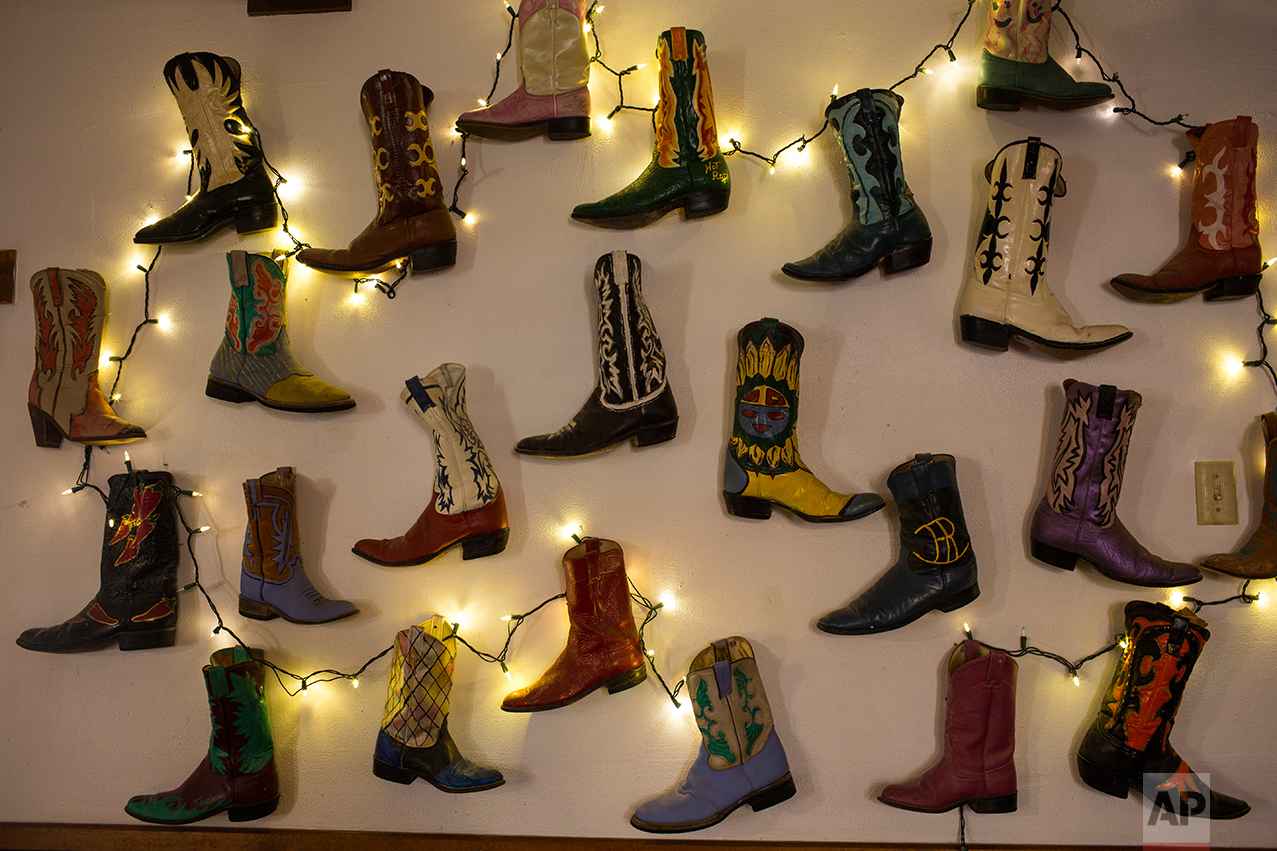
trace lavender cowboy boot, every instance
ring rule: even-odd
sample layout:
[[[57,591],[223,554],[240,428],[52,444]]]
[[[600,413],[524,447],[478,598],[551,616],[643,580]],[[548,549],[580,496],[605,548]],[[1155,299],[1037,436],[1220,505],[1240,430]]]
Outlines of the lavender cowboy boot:
[[[1064,382],[1066,403],[1059,444],[1052,467],[1047,493],[1034,513],[1031,529],[1031,551],[1034,558],[1071,571],[1079,561],[1088,562],[1110,579],[1148,587],[1172,587],[1198,582],[1202,575],[1193,564],[1170,562],[1149,553],[1125,528],[1116,513],[1130,436],[1141,398],[1138,393],[1106,385],[1097,387],[1069,379]]]

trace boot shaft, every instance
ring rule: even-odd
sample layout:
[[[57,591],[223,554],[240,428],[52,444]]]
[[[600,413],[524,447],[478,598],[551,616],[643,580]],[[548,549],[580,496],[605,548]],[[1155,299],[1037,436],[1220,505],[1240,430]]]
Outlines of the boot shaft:
[[[226,323],[226,338],[235,351],[251,355],[271,356],[277,353],[277,342],[282,335],[286,335],[285,313],[286,277],[285,267],[270,257],[238,250],[227,253],[227,259],[232,288]],[[287,349],[286,336],[282,348]]]
[[[422,86],[414,76],[403,72],[382,70],[368,79],[361,89],[361,105],[369,127],[374,159],[374,170],[378,193],[379,212],[373,224],[379,226],[445,207],[425,110],[433,100],[433,93]]]
[[[264,652],[257,649],[249,650],[236,646],[215,652],[203,670],[208,697],[212,724],[208,758],[213,772],[238,777],[273,769],[273,741],[265,695]]]
[[[51,416],[70,434],[72,417],[85,411],[90,385],[97,373],[102,337],[107,311],[107,288],[101,276],[90,270],[49,268],[34,274],[30,282],[37,330],[35,345],[36,363],[31,401]]]
[[[1065,194],[1061,155],[1055,148],[1035,136],[1003,147],[985,169],[990,183],[990,195],[973,260],[972,280],[1002,289],[1013,289],[1019,297],[1041,301],[1050,298],[1045,276],[1050,234],[1050,216],[1054,196]]]
[[[983,42],[984,49],[993,55],[1014,61],[1035,64],[1045,63],[1048,57],[1047,45],[1050,32],[1051,0],[990,0],[988,21]]]
[[[518,7],[520,71],[525,89],[529,95],[538,96],[556,95],[585,87],[589,83],[590,63],[584,26],[587,8],[587,0],[522,0]]]
[[[237,60],[207,52],[182,53],[170,59],[164,67],[164,77],[182,114],[200,178],[200,191],[205,192],[236,181],[261,164],[263,158],[258,135],[245,110],[241,94],[241,70]]]
[[[623,550],[615,541],[587,537],[564,554],[563,560],[566,582],[566,600],[570,623],[570,631],[567,643],[587,655],[611,644],[620,643],[638,645],[638,632],[633,616],[628,578],[625,570]]]
[[[1240,116],[1232,120],[1191,128],[1186,134],[1195,154],[1191,216],[1192,225],[1199,233],[1201,247],[1213,250],[1245,248],[1256,244],[1259,230],[1256,209],[1255,177],[1257,160],[1258,128],[1249,116]]]
[[[917,208],[903,174],[899,135],[899,121],[903,98],[888,90],[862,89],[835,100],[825,111],[836,132],[850,176],[852,196],[860,225],[870,226],[891,222]]]
[[[738,334],[738,358],[736,378],[735,415],[728,451],[745,470],[775,475],[803,468],[798,451],[795,427],[798,416],[798,396],[799,366],[804,340],[797,330],[770,317],[744,326]]]
[[[594,281],[599,299],[598,354],[597,382],[600,402],[604,408],[615,411],[630,410],[655,398],[666,389],[666,360],[663,347],[642,294],[640,258],[623,251],[614,251],[600,257],[595,266]]]
[[[435,509],[439,514],[454,515],[477,510],[489,504],[497,497],[499,482],[489,457],[468,415],[465,392],[465,367],[456,363],[444,363],[423,378],[415,377],[407,380],[400,399],[430,426],[435,445],[436,457],[434,488]]]
[[[900,513],[901,527],[901,548],[907,552],[907,568],[915,574],[933,574],[946,570],[969,567],[975,560],[957,486],[955,464],[952,455],[921,455],[892,471],[887,481]]]
[[[409,747],[424,748],[434,746],[440,739],[448,713],[457,643],[451,626],[442,615],[435,615],[426,621],[400,631],[396,636],[386,703],[381,727],[395,740]]]
[[[127,618],[134,623],[156,621],[173,614],[177,607],[176,571],[179,559],[176,517],[176,492],[173,477],[170,473],[136,470],[110,477],[100,571],[101,587],[95,600],[105,614],[117,620]],[[137,611],[138,604],[151,603],[147,611]]]
[[[1099,724],[1110,736],[1130,749],[1152,759],[1161,756],[1169,751],[1169,736],[1188,678],[1210,634],[1204,621],[1186,610],[1176,611],[1160,603],[1132,601],[1125,608],[1126,646],[1110,688],[1104,697],[1099,714]]]
[[[1018,671],[1017,663],[1003,651],[985,647],[977,641],[967,640],[958,645],[951,656],[949,666],[949,689],[946,701],[945,738],[947,755],[955,772],[965,775],[983,775],[1008,767],[1014,773],[1016,683]]]
[[[303,565],[299,550],[299,536],[295,520],[294,471],[292,467],[282,467],[257,479],[246,480],[243,484],[248,516],[243,555],[243,570],[247,574],[274,582],[281,582],[302,571]]]
[[[773,719],[751,645],[745,637],[734,636],[716,641],[699,652],[690,665],[686,681],[695,719],[707,754],[710,768],[720,770],[741,765],[760,753],[774,727]]]
[[[655,160],[661,168],[688,167],[694,177],[729,184],[725,162],[721,160],[704,36],[699,31],[676,27],[662,33],[658,38],[656,53],[659,69],[659,100],[654,119],[657,137]]]
[[[1102,528],[1108,528],[1114,524],[1125,464],[1135,417],[1142,400],[1138,392],[1119,389],[1111,385],[1093,386],[1069,379],[1064,382],[1065,408],[1059,443],[1052,467],[1047,497],[1050,507],[1059,514],[1083,519]]]

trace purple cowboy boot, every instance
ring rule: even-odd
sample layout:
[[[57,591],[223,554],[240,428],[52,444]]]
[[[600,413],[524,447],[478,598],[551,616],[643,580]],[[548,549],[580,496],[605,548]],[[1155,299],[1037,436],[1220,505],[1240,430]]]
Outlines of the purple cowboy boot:
[[[1130,436],[1141,398],[1138,393],[1106,385],[1098,387],[1068,379],[1064,383],[1066,402],[1060,440],[1051,471],[1048,490],[1034,514],[1031,529],[1031,553],[1037,560],[1071,571],[1080,560],[1089,563],[1110,579],[1151,587],[1174,587],[1200,581],[1201,573],[1193,564],[1170,562],[1149,553],[1125,528],[1116,513]]]

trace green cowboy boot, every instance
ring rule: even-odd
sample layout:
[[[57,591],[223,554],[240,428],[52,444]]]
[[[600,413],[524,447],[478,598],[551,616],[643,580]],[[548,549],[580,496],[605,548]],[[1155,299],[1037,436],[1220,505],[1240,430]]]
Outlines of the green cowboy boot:
[[[237,403],[257,401],[269,408],[300,412],[331,412],[353,408],[356,403],[349,393],[316,378],[298,362],[291,352],[284,315],[286,279],[284,267],[268,256],[232,251],[227,255],[232,287],[224,337],[210,365],[206,396]]]
[[[704,38],[700,32],[677,27],[659,35],[656,53],[659,64],[659,101],[654,118],[657,139],[652,161],[640,176],[627,187],[601,201],[575,206],[572,219],[601,227],[624,229],[646,226],[681,206],[687,219],[706,217],[727,209],[730,195],[730,178],[725,158],[719,148]]]
[[[929,225],[904,179],[899,137],[899,120],[903,98],[888,90],[862,89],[831,102],[825,113],[838,136],[849,173],[856,217],[823,248],[808,258],[783,265],[782,272],[799,280],[829,283],[856,278],[881,264],[889,274],[927,264],[931,256],[932,237]]]

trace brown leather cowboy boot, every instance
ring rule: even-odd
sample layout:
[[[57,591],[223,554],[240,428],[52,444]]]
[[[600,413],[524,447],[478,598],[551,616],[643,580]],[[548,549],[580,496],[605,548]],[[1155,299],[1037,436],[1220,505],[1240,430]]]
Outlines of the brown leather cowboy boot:
[[[422,87],[415,77],[403,72],[383,70],[369,78],[361,89],[361,105],[369,126],[374,157],[379,209],[373,221],[344,249],[305,248],[298,255],[299,260],[310,267],[338,274],[364,274],[382,271],[407,258],[414,273],[455,265],[457,232],[444,200],[425,113],[434,96],[430,89]]]
[[[1277,465],[1277,413],[1267,412],[1261,418],[1263,433],[1266,445],[1263,496],[1259,525],[1246,543],[1237,552],[1211,555],[1201,561],[1203,566],[1219,572],[1245,579],[1261,579],[1277,577],[1277,493],[1274,489],[1274,469]]]

